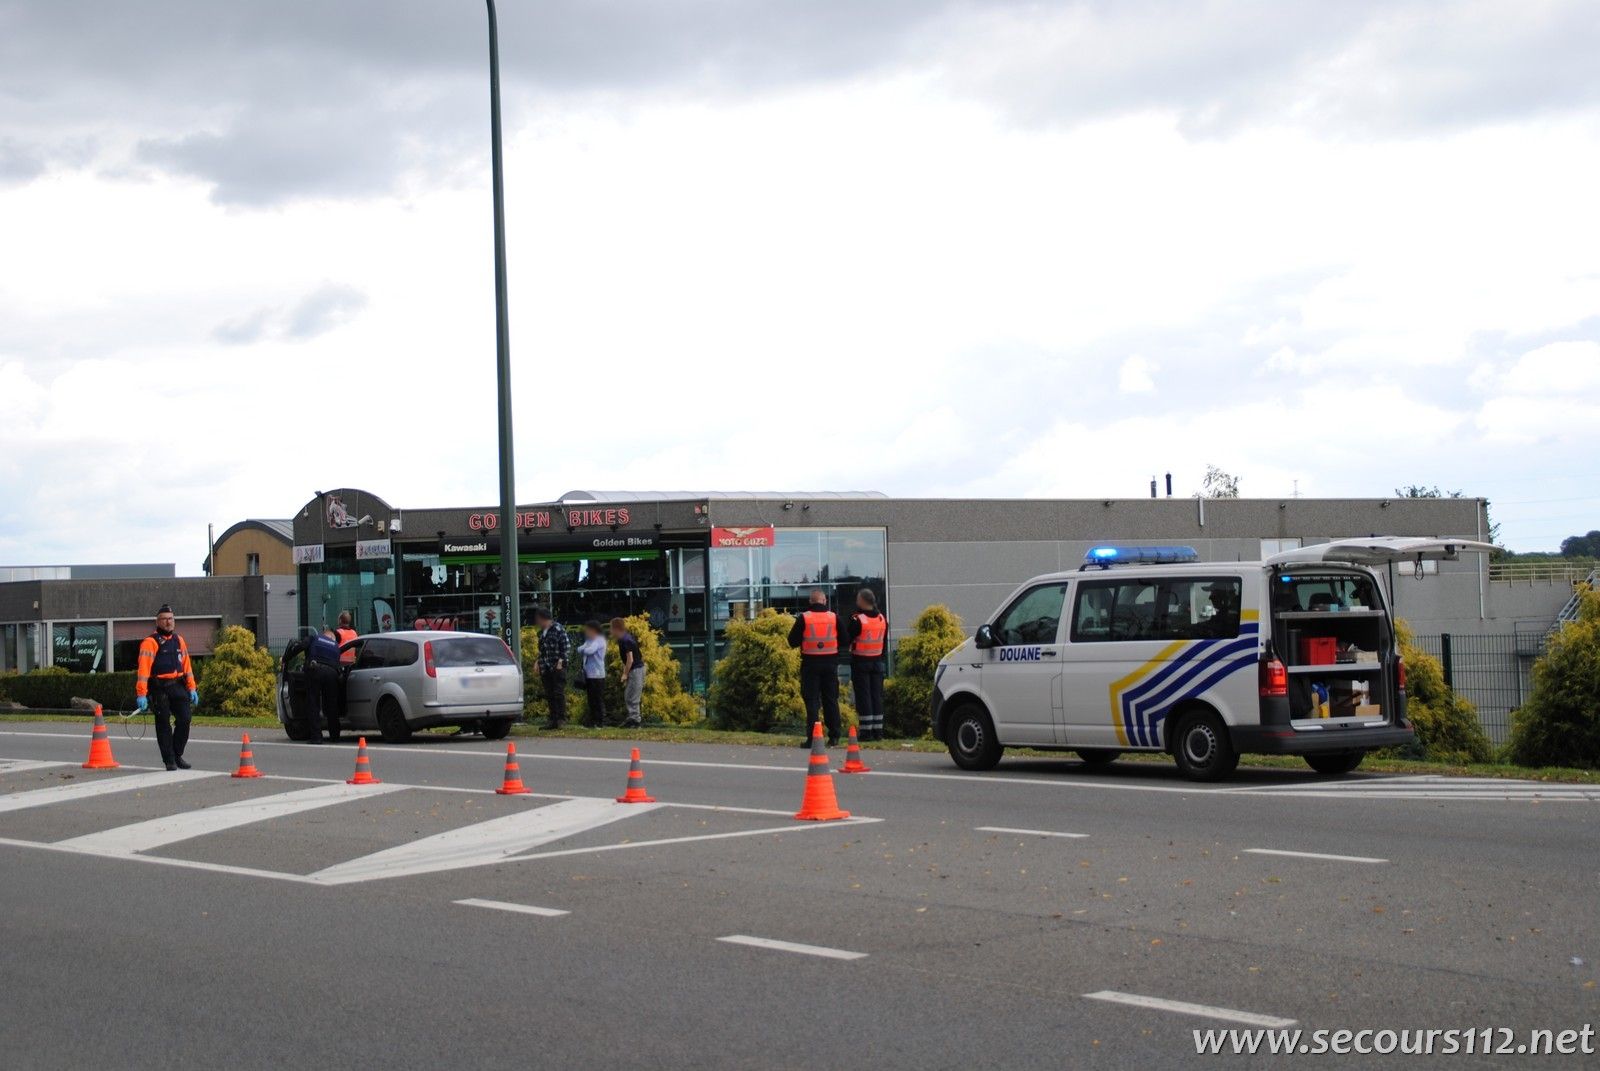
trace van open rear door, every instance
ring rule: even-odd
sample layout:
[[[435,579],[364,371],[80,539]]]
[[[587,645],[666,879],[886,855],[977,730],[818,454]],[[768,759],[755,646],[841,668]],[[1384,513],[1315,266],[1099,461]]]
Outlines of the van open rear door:
[[[1323,563],[1343,563],[1372,567],[1430,560],[1457,561],[1463,552],[1489,553],[1496,549],[1492,544],[1465,538],[1441,537],[1393,537],[1386,536],[1361,539],[1343,539],[1283,552],[1266,559],[1266,565],[1279,567]]]

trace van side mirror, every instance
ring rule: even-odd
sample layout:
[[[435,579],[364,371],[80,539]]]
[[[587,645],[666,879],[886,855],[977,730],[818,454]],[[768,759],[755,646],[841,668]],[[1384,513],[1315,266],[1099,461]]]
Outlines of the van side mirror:
[[[974,638],[974,645],[980,649],[989,649],[998,645],[990,625],[985,623],[977,629]]]

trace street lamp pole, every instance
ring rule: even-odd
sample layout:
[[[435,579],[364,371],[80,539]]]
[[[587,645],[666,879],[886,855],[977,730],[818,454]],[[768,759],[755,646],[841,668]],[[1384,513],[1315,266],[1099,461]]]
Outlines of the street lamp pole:
[[[496,306],[496,354],[497,358],[501,566],[501,636],[514,653],[520,650],[520,616],[517,517],[514,472],[507,285],[497,17],[494,0],[486,0],[488,23],[490,67],[491,147]]]

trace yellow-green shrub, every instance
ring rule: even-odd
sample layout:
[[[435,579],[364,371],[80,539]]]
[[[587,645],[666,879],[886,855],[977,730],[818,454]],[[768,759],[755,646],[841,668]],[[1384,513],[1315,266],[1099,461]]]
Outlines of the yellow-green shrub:
[[[1506,751],[1512,761],[1522,765],[1600,767],[1600,592],[1586,590],[1580,594],[1579,617],[1561,627],[1533,667],[1533,688],[1526,702],[1514,713],[1512,732]]]
[[[930,730],[930,709],[934,674],[940,660],[964,641],[964,634],[959,616],[945,606],[936,604],[927,608],[917,617],[911,633],[898,641],[895,652],[894,675],[885,685],[885,723],[888,734],[906,737],[921,737]]]
[[[208,715],[231,717],[270,717],[274,715],[276,682],[274,660],[270,652],[259,646],[253,632],[240,626],[228,626],[219,631],[212,655],[202,667],[198,684],[202,706],[200,712]]]

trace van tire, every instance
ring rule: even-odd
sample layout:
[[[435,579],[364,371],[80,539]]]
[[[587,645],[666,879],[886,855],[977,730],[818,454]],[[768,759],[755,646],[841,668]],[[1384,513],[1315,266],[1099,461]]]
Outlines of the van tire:
[[[1097,769],[1107,767],[1120,756],[1121,752],[1110,749],[1077,749],[1076,754],[1086,767]]]
[[[1197,711],[1183,719],[1172,739],[1172,750],[1180,771],[1187,779],[1205,782],[1220,780],[1230,775],[1237,767],[1238,756],[1225,725],[1217,715],[1210,711]]]
[[[1366,753],[1361,751],[1337,752],[1304,755],[1305,761],[1317,773],[1326,776],[1340,776],[1354,771],[1362,762]]]
[[[411,739],[412,733],[397,702],[391,697],[385,696],[378,703],[376,718],[384,743],[405,743]]]
[[[979,703],[968,702],[963,704],[952,713],[947,730],[946,740],[950,755],[957,766],[964,770],[983,771],[993,769],[999,762],[1004,750],[997,738],[990,715]]]
[[[491,741],[497,741],[505,738],[510,732],[513,722],[511,718],[487,719],[480,723],[480,732],[485,739]]]

